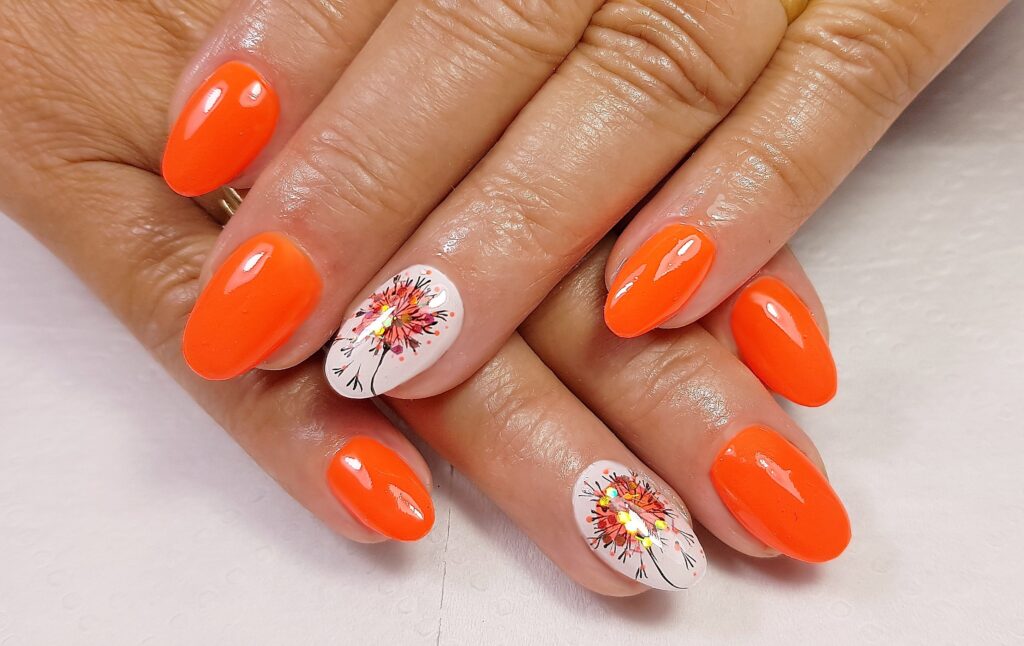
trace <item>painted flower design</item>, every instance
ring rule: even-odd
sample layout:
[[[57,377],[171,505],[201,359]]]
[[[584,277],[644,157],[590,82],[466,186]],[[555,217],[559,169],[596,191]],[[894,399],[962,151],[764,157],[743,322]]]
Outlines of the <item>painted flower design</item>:
[[[706,566],[703,552],[684,516],[675,509],[648,479],[615,462],[598,462],[588,468],[577,483],[577,520],[589,546],[625,574],[652,587],[663,589],[680,589],[692,586],[701,576]]]
[[[388,287],[371,295],[369,304],[364,308],[360,308],[355,315],[359,321],[352,331],[356,336],[357,342],[365,337],[371,340],[373,352],[402,354],[406,348],[414,352],[421,346],[423,335],[437,335],[435,328],[438,322],[447,320],[448,312],[441,308],[446,300],[446,293],[432,286],[432,280],[427,276],[407,277],[395,276]]]
[[[387,391],[428,367],[446,350],[458,329],[461,318],[456,310],[461,306],[457,291],[444,275],[429,266],[415,266],[394,276],[371,294],[340,329],[328,354],[327,375],[333,387],[342,394],[355,398],[375,396]],[[451,337],[442,342],[440,337],[447,334]]]

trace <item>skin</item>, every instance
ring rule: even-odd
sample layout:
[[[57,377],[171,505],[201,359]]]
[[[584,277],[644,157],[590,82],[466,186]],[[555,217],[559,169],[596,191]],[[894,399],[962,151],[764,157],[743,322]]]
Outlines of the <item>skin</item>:
[[[170,193],[157,174],[164,109],[184,52],[195,46],[212,12],[189,5],[187,16],[154,14],[150,3],[107,0],[77,0],[57,7],[7,1],[3,12],[19,29],[0,38],[0,59],[16,81],[0,86],[0,172],[5,179],[0,192],[0,205],[60,257],[117,314],[150,352],[282,487],[339,534],[364,543],[383,539],[356,522],[331,496],[323,476],[328,460],[348,437],[365,434],[395,449],[428,484],[430,475],[415,448],[370,403],[340,399],[325,385],[316,359],[282,372],[254,371],[237,380],[203,382],[186,368],[179,351],[180,334],[199,287],[200,266],[214,245],[221,226],[197,204]],[[632,341],[611,339],[602,326],[595,294],[610,243],[604,243],[553,293],[523,329],[523,337],[514,335],[475,376],[442,396],[414,401],[390,400],[411,426],[513,517],[551,559],[585,587],[606,595],[631,595],[645,589],[601,565],[569,524],[568,489],[580,468],[596,459],[611,459],[653,473],[671,497],[684,492],[697,520],[738,551],[758,557],[774,554],[734,522],[708,487],[706,465],[730,432],[754,420],[771,425],[822,466],[814,446],[727,348],[699,326]],[[821,321],[824,315],[809,283],[789,256],[781,256],[771,270],[784,275]],[[669,384],[683,395],[678,397],[652,396],[651,384]],[[549,506],[538,517],[532,499],[566,500]],[[578,331],[571,344],[557,342],[567,325]],[[150,44],[140,52],[135,40]]]
[[[467,310],[463,330],[445,356],[431,367],[388,393],[401,398],[428,397],[460,384],[484,364],[551,289],[604,234],[710,133],[708,137],[629,225],[610,256],[605,278],[609,286],[626,258],[661,227],[681,221],[697,225],[714,240],[719,255],[698,290],[662,327],[680,327],[708,314],[766,263],[876,142],[905,106],[1004,5],[1004,0],[825,0],[814,2],[787,28],[787,19],[805,4],[760,0],[735,13],[730,3],[683,0],[620,2],[512,3],[480,0],[452,9],[432,0],[399,0],[369,43],[258,180],[245,204],[223,233],[204,268],[204,279],[244,240],[267,229],[289,233],[310,256],[329,286],[315,312],[262,366],[271,369],[289,367],[315,352],[371,290],[402,268],[423,262],[438,268],[457,284]],[[178,84],[176,104],[196,85],[194,73]],[[233,55],[247,57],[250,49],[240,44]],[[266,24],[267,35],[289,25]],[[272,48],[262,53],[273,64]]]
[[[286,143],[288,139],[329,92],[337,80],[338,74],[350,64],[394,4],[394,0],[333,0],[329,2],[269,2],[265,0],[242,0],[234,3],[212,2],[208,5],[225,5],[204,44],[187,64],[178,84],[182,88],[195,88],[223,63],[237,60],[256,66],[279,95],[283,108],[275,135],[264,150],[232,184],[240,188],[248,188]],[[170,99],[170,114],[173,118],[180,112],[190,92],[177,90]]]
[[[821,0],[811,3],[787,31],[770,63],[735,110],[639,213],[618,240],[605,272],[610,285],[621,263],[650,236],[668,223],[683,222],[698,225],[715,239],[719,257],[698,291],[663,327],[681,327],[699,319],[727,298],[783,246],[854,168],[917,95],[1007,3],[1002,0],[984,0],[968,3],[945,0]]]
[[[657,1],[648,12],[624,3],[523,3],[524,21],[503,16],[500,2],[485,0],[460,7],[457,18],[439,2],[398,1],[374,37],[259,180],[224,233],[204,269],[204,279],[243,241],[267,229],[287,233],[309,254],[329,286],[315,312],[262,367],[275,369],[295,364],[320,347],[364,296],[393,272],[418,262],[434,265],[457,283],[468,315],[461,335],[435,367],[390,393],[403,398],[441,393],[474,373],[568,270],[728,112],[766,63],[785,30],[785,13],[775,0],[759,0],[735,14],[726,3]],[[413,111],[395,96],[416,97]],[[523,288],[508,290],[510,275]],[[473,62],[454,67],[449,60]]]

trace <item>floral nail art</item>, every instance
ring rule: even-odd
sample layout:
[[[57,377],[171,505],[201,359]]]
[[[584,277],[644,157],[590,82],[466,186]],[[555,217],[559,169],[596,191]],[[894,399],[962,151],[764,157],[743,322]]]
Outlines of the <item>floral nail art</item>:
[[[624,575],[655,589],[668,590],[689,588],[698,582],[706,570],[706,557],[686,517],[656,487],[653,482],[619,463],[599,460],[584,470],[575,486],[573,504],[577,524],[587,543],[604,562]]]
[[[340,328],[328,352],[325,370],[330,385],[342,395],[352,398],[368,398],[385,393],[428,368],[449,348],[461,329],[462,305],[457,289],[443,273],[429,266],[415,265],[397,274],[372,293]]]

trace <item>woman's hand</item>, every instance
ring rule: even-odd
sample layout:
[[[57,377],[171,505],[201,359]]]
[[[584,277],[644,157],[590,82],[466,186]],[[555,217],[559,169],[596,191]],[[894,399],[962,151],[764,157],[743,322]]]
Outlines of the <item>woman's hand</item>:
[[[326,60],[342,76],[334,86],[316,61],[319,47],[295,52],[293,34],[309,28],[343,42],[363,42],[372,21],[334,17],[242,20],[242,16],[261,16],[279,3],[244,2],[215,32],[181,82],[181,97],[212,73],[192,102],[205,110],[224,61],[246,60],[274,85],[316,86],[326,97],[268,164],[239,212],[223,232],[203,276],[218,272],[200,300],[184,336],[185,357],[201,376],[226,379],[255,367],[283,368],[307,358],[343,320],[327,360],[327,376],[338,392],[358,399],[383,392],[409,399],[443,392],[475,372],[593,244],[714,128],[712,135],[641,212],[612,255],[605,320],[623,338],[695,321],[722,302],[771,257],[879,137],[904,106],[1006,2],[841,0],[814,2],[786,29],[801,4],[759,0],[736,12],[731,4],[697,0],[530,2],[400,0],[347,68],[350,53]],[[834,368],[827,352],[804,356],[793,375],[768,374],[744,351],[753,369],[778,392],[803,405],[822,405],[835,392]],[[396,285],[419,279],[438,291],[426,317],[409,325],[432,336],[432,344],[415,346],[384,334],[394,323]],[[224,290],[231,277],[256,255],[273,268],[238,292]],[[309,101],[281,101],[289,135]],[[182,160],[178,139],[172,135],[168,156]],[[339,11],[359,13],[361,3],[339,4]]]
[[[437,398],[392,402],[409,424],[513,517],[555,562],[586,587],[605,594],[634,594],[648,586],[672,589],[692,585],[704,570],[703,555],[677,493],[686,497],[695,518],[737,551],[760,556],[782,552],[807,561],[828,560],[841,552],[850,536],[845,511],[826,480],[812,443],[719,339],[696,326],[629,341],[615,338],[602,325],[598,299],[607,248],[604,244],[547,299],[525,328],[463,385]],[[195,45],[208,12],[190,4],[185,14],[153,14],[151,3],[78,0],[74,2],[20,4],[4,12],[10,26],[0,40],[0,60],[13,81],[0,86],[0,170],[5,178],[0,204],[74,269],[128,325],[146,347],[283,487],[337,532],[354,540],[413,539],[428,531],[433,518],[428,472],[417,452],[370,403],[336,398],[322,381],[315,361],[281,372],[255,372],[227,382],[202,381],[187,369],[178,350],[181,332],[197,291],[199,268],[220,230],[203,209],[170,193],[156,173],[163,107],[183,52]],[[792,257],[782,255],[765,270],[789,283],[820,322],[825,315]],[[791,474],[784,483],[772,478],[777,468]]]

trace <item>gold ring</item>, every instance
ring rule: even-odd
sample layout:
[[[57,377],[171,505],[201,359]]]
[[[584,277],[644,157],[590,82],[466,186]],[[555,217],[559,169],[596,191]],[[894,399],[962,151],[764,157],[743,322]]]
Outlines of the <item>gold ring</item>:
[[[233,216],[242,202],[242,196],[233,188],[226,186],[222,188],[222,197],[218,202],[219,207],[226,213],[228,220]]]
[[[792,23],[807,7],[809,0],[780,0],[783,7],[786,12],[789,23]]]

